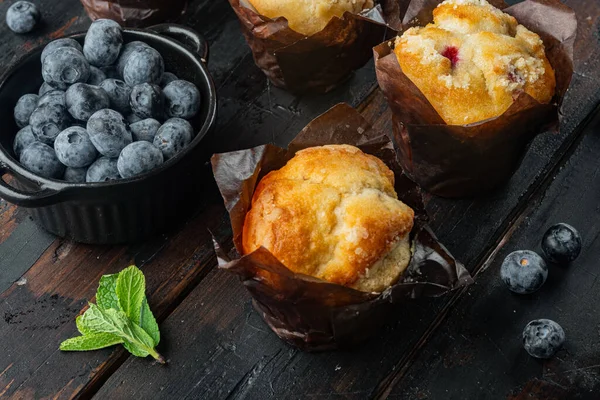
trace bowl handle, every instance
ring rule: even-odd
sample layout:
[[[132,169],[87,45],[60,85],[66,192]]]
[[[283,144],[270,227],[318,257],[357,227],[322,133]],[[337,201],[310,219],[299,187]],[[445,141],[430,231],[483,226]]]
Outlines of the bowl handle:
[[[147,28],[159,34],[172,38],[190,48],[199,55],[201,59],[205,64],[208,62],[209,52],[209,48],[208,43],[204,37],[193,29],[182,25],[169,23],[163,23]]]
[[[39,191],[30,193],[16,189],[11,186],[2,179],[2,176],[7,173],[7,169],[0,165],[0,197],[11,203],[24,207],[40,207],[55,204],[61,201],[62,195],[61,191],[48,188],[45,188]]]

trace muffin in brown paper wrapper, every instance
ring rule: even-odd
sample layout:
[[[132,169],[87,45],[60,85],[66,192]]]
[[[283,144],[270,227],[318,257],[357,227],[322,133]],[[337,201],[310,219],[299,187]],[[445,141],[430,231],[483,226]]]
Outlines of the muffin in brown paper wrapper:
[[[536,135],[545,131],[558,129],[562,103],[573,73],[573,46],[576,34],[577,22],[573,10],[556,0],[528,0],[508,8],[503,1],[489,1],[517,19],[519,23],[540,36],[545,46],[547,56],[556,74],[556,88],[554,97],[548,105],[540,103],[526,93],[521,93],[508,110],[498,117],[467,125],[447,125],[418,88],[402,71],[393,49],[394,41],[385,42],[374,48],[377,79],[392,111],[394,143],[404,172],[424,189],[433,194],[445,197],[473,196],[489,191],[506,183],[517,169],[532,140]],[[399,35],[412,26],[423,26],[432,21],[432,11],[442,0],[411,0],[408,5]]]
[[[319,351],[350,347],[372,336],[390,317],[394,304],[413,298],[438,296],[473,282],[468,272],[437,239],[428,226],[420,190],[412,181],[403,175],[389,137],[372,129],[360,114],[347,104],[339,104],[313,121],[294,139],[287,150],[271,145],[265,145],[246,150],[214,155],[212,159],[213,172],[229,213],[233,230],[233,241],[238,254],[242,254],[242,234],[245,217],[250,208],[254,191],[261,178],[271,171],[282,167],[298,151],[304,148],[329,144],[349,144],[359,147],[362,151],[377,156],[395,172],[395,187],[400,199],[415,210],[415,223],[410,235],[413,254],[409,265],[398,282],[381,293],[367,293],[305,275],[292,272],[263,247],[251,253],[232,260],[216,241],[215,247],[221,268],[238,275],[252,296],[254,306],[273,331],[282,339],[304,350]]]
[[[102,18],[115,20],[123,26],[132,27],[144,27],[178,18],[185,10],[189,0],[80,0],[89,17],[93,20]]]
[[[372,57],[372,48],[396,32],[387,28],[386,19],[397,19],[398,8],[388,4],[397,0],[386,0],[372,9],[359,14],[347,12],[340,18],[334,17],[321,32],[308,36],[297,32],[288,27],[288,21],[283,17],[272,19],[259,14],[247,0],[229,0],[241,23],[242,31],[253,54],[255,62],[274,85],[292,92],[314,92],[321,93],[330,91],[350,77],[352,72],[366,64]]]

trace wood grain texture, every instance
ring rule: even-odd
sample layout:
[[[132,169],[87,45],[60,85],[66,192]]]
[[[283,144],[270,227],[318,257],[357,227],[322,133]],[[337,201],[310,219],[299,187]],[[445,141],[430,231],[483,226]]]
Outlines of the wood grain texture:
[[[55,240],[54,236],[40,228],[30,218],[26,218],[20,223],[19,223],[9,237],[0,246],[2,246],[2,257],[0,260],[0,292],[4,291],[8,288],[15,282],[37,261],[40,256]]]
[[[207,208],[179,230],[139,246],[120,247],[85,246],[57,240],[24,276],[27,282],[23,285],[14,285],[0,296],[0,314],[5,318],[0,323],[1,350],[4,355],[0,361],[0,370],[5,371],[0,377],[0,387],[7,389],[4,396],[17,398],[30,395],[36,397],[49,396],[60,392],[60,397],[71,397],[81,390],[99,384],[103,373],[115,367],[126,353],[117,348],[91,354],[88,358],[85,353],[63,353],[58,350],[60,341],[77,334],[74,324],[74,318],[93,297],[99,280],[103,274],[114,273],[131,264],[136,264],[146,273],[148,290],[151,294],[149,302],[158,318],[164,317],[178,304],[178,300],[208,272],[207,267],[214,265],[214,256],[207,227],[221,238],[230,235],[227,225],[218,218],[223,213],[222,206],[216,205]]]
[[[597,288],[600,281],[600,268],[596,257],[600,249],[600,222],[597,217],[600,169],[595,157],[600,149],[600,114],[588,129],[583,140],[547,189],[536,198],[536,206],[491,261],[488,268],[480,272],[476,283],[457,304],[444,325],[432,338],[405,377],[390,394],[390,398],[411,398],[417,395],[429,399],[499,398],[520,399],[597,399],[600,392],[600,293]],[[583,248],[580,257],[568,266],[550,265],[549,278],[539,291],[531,295],[513,295],[499,277],[500,266],[506,254],[519,249],[530,249],[541,253],[541,238],[546,229],[558,222],[565,222],[578,228],[583,239]],[[522,347],[521,332],[528,321],[545,317],[556,321],[565,329],[567,340],[565,346],[553,359],[537,360],[529,356]]]

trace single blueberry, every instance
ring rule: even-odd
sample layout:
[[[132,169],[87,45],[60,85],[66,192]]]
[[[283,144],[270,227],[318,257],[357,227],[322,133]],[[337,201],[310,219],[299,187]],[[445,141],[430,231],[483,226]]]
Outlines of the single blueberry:
[[[542,258],[535,252],[528,250],[519,250],[511,253],[506,257],[501,266],[500,274],[502,279],[511,291],[521,294],[529,294],[535,292],[543,285],[547,278],[548,274],[548,269],[546,264]]]
[[[14,116],[16,123],[19,128],[22,128],[28,125],[30,116],[37,106],[39,96],[34,94],[24,94],[18,101],[14,109]]]
[[[37,140],[48,145],[52,145],[57,135],[71,125],[72,120],[65,107],[55,104],[44,104],[35,109],[30,118],[30,123],[33,133]]]
[[[70,183],[86,183],[86,177],[88,169],[87,167],[81,168],[76,168],[66,167],[63,177],[63,180]]]
[[[98,19],[91,24],[86,34],[83,49],[83,53],[91,65],[99,67],[108,66],[117,61],[121,48],[123,42],[121,26],[115,21],[107,19]]]
[[[127,115],[126,120],[130,125],[132,124],[140,121],[143,120],[143,119],[135,114],[132,113],[132,114]]]
[[[117,166],[117,159],[113,158],[104,157],[100,157],[88,168],[86,178],[86,182],[90,183],[97,182],[106,182],[115,181],[121,179]]]
[[[92,143],[86,130],[82,127],[74,126],[66,129],[58,135],[54,143],[54,147],[58,160],[68,167],[77,168],[87,167],[95,161],[98,155],[96,149]]]
[[[561,326],[554,321],[547,319],[540,319],[529,322],[524,329],[522,336],[525,350],[533,357],[546,359],[551,357],[561,348],[565,341],[565,333]]]
[[[61,179],[63,175],[65,167],[57,158],[53,148],[47,145],[37,141],[35,141],[24,149],[20,157],[20,163],[27,169],[37,175],[47,178]]]
[[[42,64],[47,55],[62,47],[71,47],[77,50],[82,53],[83,49],[81,45],[76,40],[69,38],[62,38],[53,41],[47,44],[44,48],[40,56]]]
[[[128,114],[131,111],[129,102],[132,88],[123,81],[116,79],[106,79],[99,85],[107,94],[110,101],[110,107],[124,115]]]
[[[118,157],[123,148],[132,142],[132,135],[125,120],[121,114],[116,111],[108,109],[104,109],[98,111],[91,116],[87,123],[87,130],[91,140],[98,152],[107,157],[114,158]]]
[[[13,144],[13,148],[15,155],[18,160],[23,150],[30,144],[36,141],[36,139],[31,129],[31,126],[27,126],[18,131],[15,137]]]
[[[54,90],[58,90],[45,82],[44,81],[42,85],[41,85],[39,90],[38,93],[39,96],[42,96],[47,93]]]
[[[542,249],[548,261],[555,263],[567,264],[577,258],[581,252],[582,242],[580,235],[574,227],[564,223],[558,223],[547,230],[542,239]]]
[[[90,65],[81,52],[74,48],[70,47],[62,47],[48,54],[44,60],[42,67],[42,74],[45,82],[58,89],[65,90],[72,84],[80,82],[85,83],[89,79],[90,71]]]
[[[150,118],[133,123],[129,125],[132,132],[134,142],[135,141],[145,141],[153,143],[155,137],[157,132],[161,125],[157,120]]]
[[[66,92],[66,103],[69,113],[76,119],[82,121],[86,121],[97,111],[108,108],[110,103],[108,95],[102,88],[84,83],[78,83],[71,86]]]
[[[116,69],[121,79],[123,76],[125,65],[129,57],[134,50],[139,47],[151,47],[144,42],[138,41],[133,41],[123,45],[121,52],[118,59],[116,63]]]
[[[127,58],[124,66],[123,73],[124,81],[131,86],[138,85],[144,83],[159,83],[164,72],[164,62],[162,57],[158,51],[148,46],[147,47],[139,46],[134,48]]]
[[[118,159],[117,167],[122,178],[128,178],[137,176],[154,169],[163,164],[164,160],[162,152],[151,143],[144,141],[138,141],[130,144],[123,149]]]
[[[35,4],[27,1],[18,1],[9,7],[6,16],[6,23],[11,30],[16,33],[27,33],[33,30],[41,17],[40,11]]]
[[[160,82],[161,89],[162,88],[163,88],[172,81],[179,80],[177,76],[174,74],[170,72],[164,72],[164,73]]]
[[[39,107],[46,104],[59,105],[66,107],[66,93],[61,90],[56,90],[54,89],[47,92],[43,95],[39,97],[37,106]]]
[[[90,75],[87,83],[90,85],[99,86],[101,82],[108,78],[106,77],[104,72],[100,69],[94,66],[90,66]]]
[[[193,129],[190,123],[184,119],[176,118],[171,118],[164,123],[158,130],[153,142],[154,145],[162,151],[165,160],[168,160],[184,149],[190,143],[193,136]]]
[[[177,80],[166,85],[163,91],[165,99],[165,113],[170,117],[175,117],[187,119],[193,118],[197,113],[200,108],[200,93],[196,86],[192,83],[184,80]]]
[[[162,119],[164,107],[164,97],[162,91],[158,85],[146,83],[134,86],[131,92],[130,99],[130,105],[133,112],[141,118],[155,118]]]

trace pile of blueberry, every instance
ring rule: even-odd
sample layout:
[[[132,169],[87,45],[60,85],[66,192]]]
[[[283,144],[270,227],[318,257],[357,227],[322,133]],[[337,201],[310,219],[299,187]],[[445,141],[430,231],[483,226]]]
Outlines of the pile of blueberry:
[[[91,182],[104,182],[133,177],[152,170],[174,156],[190,143],[195,133],[189,121],[200,109],[200,92],[194,84],[177,78],[174,74],[165,71],[163,58],[159,52],[145,43],[138,41],[123,44],[122,28],[113,20],[98,20],[89,27],[83,47],[75,40],[66,38],[53,41],[46,46],[41,55],[43,82],[38,94],[26,94],[19,99],[14,110],[15,123],[21,128],[14,139],[14,152],[23,166],[37,175],[76,183]]]
[[[531,250],[521,250],[513,252],[506,257],[501,267],[500,276],[511,291],[520,294],[530,294],[538,290],[546,281],[549,269],[544,258],[549,262],[555,264],[567,264],[575,260],[580,255],[582,244],[581,238],[576,228],[564,223],[559,223],[549,228],[544,235],[541,244],[544,257]],[[548,358],[554,355],[563,344],[565,340],[565,333],[561,326],[552,320],[544,319],[530,321],[523,331],[523,343],[526,350],[531,356],[538,358]]]

